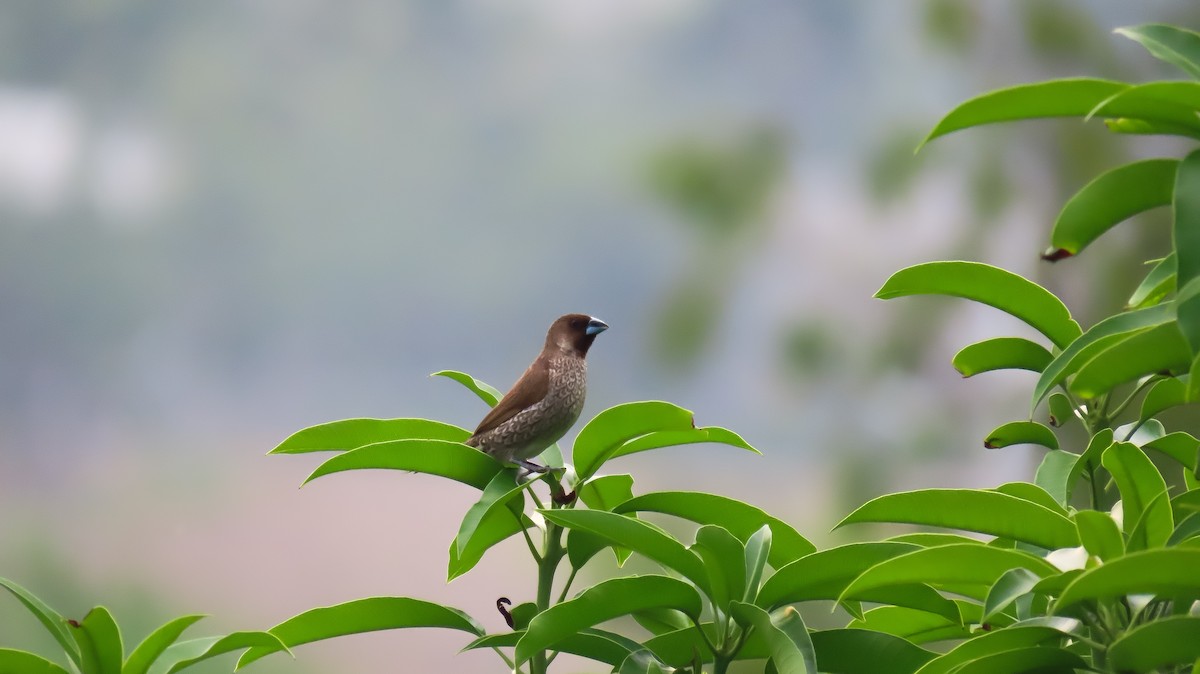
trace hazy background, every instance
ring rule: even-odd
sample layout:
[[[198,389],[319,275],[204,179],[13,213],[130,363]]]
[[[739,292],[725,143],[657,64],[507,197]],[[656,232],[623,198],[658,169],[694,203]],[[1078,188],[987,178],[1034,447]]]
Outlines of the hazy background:
[[[296,489],[320,458],[263,456],[295,429],[336,418],[422,416],[473,427],[485,410],[469,392],[428,373],[453,367],[507,388],[537,352],[549,321],[564,312],[591,312],[612,325],[592,349],[588,415],[625,400],[666,399],[695,410],[698,423],[734,428],[766,456],[691,446],[621,460],[611,468],[634,472],[637,490],[690,489],[721,492],[765,507],[823,546],[869,531],[828,532],[850,508],[886,490],[932,486],[987,486],[1030,477],[1040,454],[1024,447],[987,453],[980,441],[995,426],[1024,415],[1032,374],[998,372],[964,382],[948,362],[969,341],[1030,331],[997,311],[948,300],[873,301],[872,294],[895,269],[936,258],[981,259],[1027,275],[1063,294],[1084,324],[1122,304],[1144,259],[1162,252],[1167,231],[1151,217],[1102,239],[1082,258],[1052,266],[1037,260],[1061,200],[1099,172],[1136,156],[1177,150],[1159,139],[1111,139],[1098,122],[1048,121],[956,134],[912,157],[919,138],[955,103],[994,87],[1067,74],[1139,79],[1179,76],[1110,29],[1150,21],[1200,22],[1196,3],[1039,0],[754,1],[590,0],[141,2],[18,0],[0,7],[0,571],[76,619],[97,603],[113,608],[131,645],[170,616],[211,613],[191,634],[266,628],[302,610],[371,595],[410,595],[461,607],[498,631],[495,597],[532,598],[531,567],[517,538],[496,549],[469,575],[445,585],[446,549],[474,492],[430,477],[378,471],[339,475]],[[454,654],[468,639],[460,633],[401,631],[329,641],[254,664],[254,672],[502,671],[491,653]],[[34,619],[10,597],[0,597],[0,646],[55,650]]]

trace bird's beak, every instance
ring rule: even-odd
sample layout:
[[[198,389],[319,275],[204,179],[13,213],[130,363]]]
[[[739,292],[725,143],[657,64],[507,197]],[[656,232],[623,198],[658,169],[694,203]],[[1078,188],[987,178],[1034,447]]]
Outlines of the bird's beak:
[[[592,317],[589,321],[584,334],[591,335],[596,335],[608,329],[609,327],[606,323],[599,319]]]

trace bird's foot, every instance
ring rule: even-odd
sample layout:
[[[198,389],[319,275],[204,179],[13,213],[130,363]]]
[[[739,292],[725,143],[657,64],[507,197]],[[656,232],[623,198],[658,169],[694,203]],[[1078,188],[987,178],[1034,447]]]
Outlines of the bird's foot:
[[[517,460],[513,462],[530,474],[536,473],[541,474],[547,473],[550,469],[549,467],[537,465],[527,460]]]

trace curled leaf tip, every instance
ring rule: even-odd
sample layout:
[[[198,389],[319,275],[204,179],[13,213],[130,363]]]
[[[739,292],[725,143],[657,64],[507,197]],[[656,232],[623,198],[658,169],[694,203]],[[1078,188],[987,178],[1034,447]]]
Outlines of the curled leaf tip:
[[[1063,248],[1053,248],[1048,250],[1041,255],[1041,259],[1051,262],[1055,262],[1067,258],[1071,257],[1075,254]]]
[[[987,449],[996,449],[997,447],[990,438],[984,441],[983,446]]]

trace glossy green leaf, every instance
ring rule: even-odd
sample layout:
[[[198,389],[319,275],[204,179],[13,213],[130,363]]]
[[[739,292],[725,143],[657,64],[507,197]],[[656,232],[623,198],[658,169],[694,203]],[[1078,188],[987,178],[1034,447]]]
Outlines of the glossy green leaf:
[[[1023,541],[1049,549],[1076,546],[1078,541],[1074,525],[1065,517],[1045,507],[1020,498],[994,491],[963,489],[928,489],[884,495],[872,500],[857,509],[840,522],[835,529],[850,524],[865,522],[898,522],[952,528],[1010,538]]]
[[[539,511],[549,521],[572,530],[582,530],[605,538],[679,573],[703,588],[707,588],[707,575],[699,558],[678,541],[654,526],[642,521],[610,512],[594,510],[574,510],[555,509]]]
[[[483,490],[502,468],[501,464],[491,457],[476,449],[457,442],[437,440],[398,440],[377,443],[335,455],[316,468],[304,484],[323,476],[343,471],[366,469],[386,469],[418,472],[445,477]]]
[[[1131,443],[1119,442],[1109,447],[1102,456],[1102,465],[1111,473],[1119,488],[1123,507],[1123,518],[1126,533],[1132,533],[1144,513],[1150,513],[1153,518],[1146,526],[1144,539],[1137,541],[1131,538],[1130,544],[1139,543],[1133,548],[1161,546],[1165,543],[1174,527],[1170,508],[1166,502],[1166,484],[1158,470],[1141,449]],[[1162,495],[1164,500],[1161,507],[1150,509],[1151,503]]]
[[[1200,78],[1200,35],[1193,31],[1167,24],[1144,24],[1139,26],[1118,28],[1114,32],[1137,42],[1147,49],[1154,57],[1178,67],[1193,78]]]
[[[631,615],[637,623],[653,634],[663,634],[691,627],[691,620],[683,613],[674,609],[666,608],[655,608],[637,612]]]
[[[743,600],[752,602],[757,597],[772,546],[772,538],[770,526],[764,525],[753,533],[746,542],[745,550],[746,585]]]
[[[202,638],[177,643],[169,647],[153,664],[149,674],[171,674],[203,661],[229,653],[245,649],[256,648],[275,650],[288,650],[279,638],[269,632],[248,631],[232,633],[226,636]]]
[[[1088,120],[1096,116],[1111,118],[1140,119],[1172,128],[1200,129],[1200,120],[1197,116],[1195,82],[1160,81],[1128,87],[1096,105],[1087,115]]]
[[[72,635],[65,618],[58,613],[33,594],[20,585],[10,580],[0,577],[0,587],[8,591],[30,611],[52,636],[76,667],[81,666],[82,661],[79,649]]]
[[[1116,522],[1108,513],[1091,510],[1080,510],[1073,516],[1077,526],[1082,544],[1089,554],[1098,557],[1103,561],[1107,562],[1120,557],[1125,553],[1124,539]]]
[[[997,308],[1025,322],[1046,336],[1061,349],[1078,337],[1081,331],[1062,301],[1042,287],[1020,276],[994,266],[976,262],[949,261],[927,263],[905,268],[893,274],[876,294],[877,298],[884,299],[923,294],[947,295],[965,298]]]
[[[1062,639],[1062,633],[1050,627],[1038,626],[1017,626],[985,633],[963,642],[951,650],[931,660],[917,671],[917,674],[948,674],[963,664],[985,657],[1017,649],[1046,644],[1052,644]]]
[[[444,370],[433,373],[429,376],[439,376],[448,378],[463,385],[482,400],[490,407],[494,407],[503,396],[499,390],[465,373],[451,370]]]
[[[1069,385],[1069,389],[1078,396],[1084,398],[1093,398],[1108,392],[1119,385],[1136,380],[1144,376],[1171,371],[1186,371],[1191,362],[1191,354],[1187,343],[1175,323],[1167,323],[1144,331],[1132,334],[1108,347],[1083,364]]]
[[[124,653],[120,630],[110,612],[105,607],[99,606],[90,610],[81,623],[70,623],[71,633],[77,645],[81,658],[81,668],[85,674],[121,674]]]
[[[648,434],[663,431],[680,431],[694,429],[692,412],[669,403],[658,401],[644,401],[623,404],[604,410],[585,425],[575,440],[573,451],[576,472],[580,481],[588,479],[627,442]]]
[[[1060,614],[1066,609],[1081,601],[1110,598],[1130,594],[1151,594],[1169,597],[1180,595],[1200,595],[1200,574],[1195,573],[1200,566],[1200,549],[1177,548],[1160,548],[1127,554],[1095,568],[1087,570],[1067,586],[1053,607],[1052,613]]]
[[[1153,417],[1165,410],[1186,403],[1186,385],[1178,378],[1165,378],[1151,386],[1142,402],[1139,420],[1144,421]]]
[[[288,648],[334,637],[383,630],[419,627],[436,627],[463,631],[478,636],[484,634],[484,629],[462,611],[430,602],[404,597],[373,597],[331,606],[312,609],[297,615],[267,630]],[[280,647],[259,646],[251,648],[240,657],[237,664],[238,669],[254,661],[284,649]]]
[[[483,490],[479,501],[472,505],[465,515],[455,539],[459,556],[466,550],[479,524],[490,513],[504,508],[517,512],[523,511],[524,491],[529,488],[532,482],[517,483],[517,469],[507,468],[496,473]]]
[[[1051,429],[1039,423],[1031,421],[1013,421],[1005,424],[993,430],[984,441],[985,448],[996,449],[1019,444],[1033,444],[1055,449],[1059,447],[1057,438]]]
[[[1057,502],[1051,494],[1041,487],[1035,484],[1026,482],[1009,482],[996,487],[990,490],[1019,498],[1042,506],[1066,518],[1069,514],[1063,505]]]
[[[1045,560],[1020,551],[986,546],[964,544],[922,549],[885,560],[869,568],[848,585],[842,593],[842,597],[853,597],[866,590],[900,584],[923,583],[936,587],[949,584],[992,586],[1005,572],[1013,568],[1025,568],[1042,577],[1058,574],[1058,570]]]
[[[614,510],[619,513],[656,512],[681,518],[700,524],[709,524],[723,527],[743,542],[748,541],[751,535],[764,525],[770,526],[772,536],[772,544],[769,562],[776,568],[814,551],[816,547],[788,524],[758,508],[724,496],[697,492],[654,492],[638,496],[623,503]]]
[[[740,600],[746,595],[748,589],[746,559],[746,549],[743,543],[722,527],[711,525],[704,525],[697,531],[695,544],[689,549],[701,559],[708,576],[710,592],[713,604],[721,611],[726,612],[731,601]]]
[[[985,544],[984,541],[959,534],[954,534],[942,532],[929,532],[921,531],[897,535],[885,540],[889,541],[914,544],[921,547],[933,547],[956,544]]]
[[[1052,359],[1052,355],[1045,347],[1026,339],[1015,337],[1000,337],[986,340],[969,345],[958,352],[952,359],[953,367],[966,378],[984,372],[1006,369],[1019,369],[1040,372]]]
[[[1081,456],[1061,450],[1046,453],[1035,473],[1035,483],[1051,495],[1058,504],[1065,506],[1069,504],[1070,500],[1072,471]]]
[[[1114,119],[1110,118],[1103,121],[1110,132],[1124,134],[1159,135],[1175,135],[1200,140],[1200,131],[1189,125],[1174,124],[1166,122],[1144,120],[1140,119],[1118,118]]]
[[[1088,668],[1087,663],[1078,655],[1062,648],[1030,647],[990,654],[968,662],[955,671],[955,674],[1045,674],[1053,672],[1065,673]]]
[[[1099,322],[1065,347],[1043,371],[1035,387],[1030,415],[1051,390],[1099,352],[1121,339],[1125,335],[1174,320],[1175,316],[1173,304],[1163,304],[1115,315]]]
[[[532,526],[532,521],[524,515],[519,516],[511,510],[506,508],[498,508],[488,512],[477,526],[466,547],[460,553],[457,538],[449,544],[447,582],[464,575],[475,567],[486,552],[496,545]]]
[[[1194,512],[1179,519],[1182,519],[1175,528],[1167,542],[1167,546],[1173,546],[1178,545],[1186,540],[1200,536],[1200,513]]]
[[[731,605],[731,615],[742,625],[754,628],[766,642],[770,653],[770,659],[779,674],[818,674],[815,650],[807,629],[799,613],[792,607],[785,607],[770,614],[754,604],[738,602]]]
[[[659,448],[702,443],[724,444],[746,450],[758,454],[762,454],[733,431],[718,427],[704,427],[682,430],[672,430],[651,432],[623,443],[610,455],[609,459]]]
[[[516,645],[515,658],[518,664],[527,661],[537,652],[553,646],[563,639],[581,630],[620,616],[655,607],[674,608],[698,620],[701,608],[701,599],[695,588],[683,581],[664,576],[644,575],[611,579],[592,586],[574,598],[551,607],[534,618],[525,634]]]
[[[0,648],[0,672],[7,674],[69,674],[68,670],[53,662],[29,652],[5,648]]]
[[[1200,489],[1192,489],[1177,496],[1172,499],[1172,505],[1173,511],[1180,514],[1184,514],[1194,512],[1200,512]]]
[[[188,627],[204,617],[200,615],[189,615],[174,619],[161,626],[144,639],[134,650],[126,661],[122,669],[122,674],[147,674],[151,666],[180,636]]]
[[[382,442],[409,439],[425,439],[461,442],[471,436],[469,431],[453,425],[431,420],[415,418],[381,419],[356,418],[330,422],[303,429],[293,434],[268,453],[273,454],[289,454],[326,451],[344,451]]]
[[[880,632],[856,629],[833,629],[811,632],[810,636],[816,655],[819,671],[829,674],[911,674],[934,657],[934,654],[902,638]]]
[[[1171,203],[1178,159],[1149,159],[1127,164],[1102,174],[1076,193],[1064,206],[1055,223],[1051,238],[1051,252],[1046,255],[1057,259],[1067,255],[1076,255],[1092,242],[1115,225],[1139,213]]]
[[[923,141],[922,146],[935,138],[963,129],[993,123],[1045,117],[1085,116],[1100,102],[1130,86],[1121,82],[1084,78],[1075,78],[1021,85],[990,92],[962,103],[944,117]]]
[[[969,631],[967,627],[942,616],[898,606],[883,606],[866,611],[863,618],[853,620],[848,624],[848,628],[871,630],[893,635],[910,641],[915,644],[969,637]]]
[[[1135,290],[1127,302],[1127,308],[1134,309],[1141,308],[1159,303],[1171,293],[1175,291],[1176,283],[1176,261],[1175,252],[1155,263],[1151,270]]]
[[[989,590],[984,604],[982,620],[986,622],[998,614],[1005,611],[1019,598],[1031,592],[1043,578],[1024,568],[1013,568],[1001,575]]]
[[[1131,629],[1114,641],[1108,651],[1109,666],[1115,671],[1139,674],[1164,670],[1172,666],[1194,663],[1200,656],[1200,616],[1172,616],[1153,621]]]
[[[1176,176],[1173,204],[1174,212],[1174,240],[1177,259],[1177,285],[1182,290],[1194,279],[1200,276],[1200,232],[1194,231],[1200,223],[1200,172],[1200,149],[1188,155],[1180,164]]]
[[[896,542],[869,542],[850,544],[815,552],[777,569],[775,573],[765,581],[759,591],[756,604],[765,608],[772,608],[785,604],[818,599],[835,600],[840,596],[847,585],[862,572],[884,560],[921,549],[918,545]]]
[[[1049,417],[1048,421],[1052,427],[1061,427],[1077,418],[1069,398],[1064,394],[1055,392],[1051,394],[1048,399]]]
[[[641,649],[641,644],[619,634],[595,628],[588,628],[562,639],[555,644],[555,650],[579,656],[614,666],[621,664],[629,654]],[[523,629],[507,633],[486,635],[475,640],[463,648],[463,651],[487,648],[514,647],[525,633]]]
[[[585,484],[579,491],[579,499],[591,509],[611,511],[632,497],[633,477],[629,474],[617,474],[598,477]]]
[[[1186,432],[1176,431],[1146,442],[1141,446],[1145,450],[1153,449],[1169,457],[1189,469],[1194,471],[1197,467],[1198,459],[1197,453],[1200,448],[1200,440]]]

